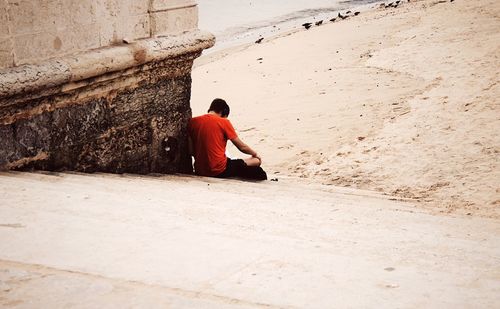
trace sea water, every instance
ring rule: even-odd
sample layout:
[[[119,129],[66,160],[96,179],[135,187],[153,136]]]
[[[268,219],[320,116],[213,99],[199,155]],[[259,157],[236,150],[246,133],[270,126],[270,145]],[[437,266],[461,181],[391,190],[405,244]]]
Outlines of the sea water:
[[[211,52],[234,46],[253,42],[259,38],[268,38],[295,29],[300,28],[302,23],[322,20],[326,23],[331,18],[336,17],[337,13],[356,7],[362,9],[381,0],[198,0],[199,12],[199,28],[213,33],[217,39],[216,46],[207,52]]]

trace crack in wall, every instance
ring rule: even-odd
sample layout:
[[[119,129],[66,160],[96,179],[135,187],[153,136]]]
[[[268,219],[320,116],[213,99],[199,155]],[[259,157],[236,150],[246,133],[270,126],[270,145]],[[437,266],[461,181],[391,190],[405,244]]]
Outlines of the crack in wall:
[[[154,0],[149,0],[148,6],[149,24],[149,37],[152,38],[153,36],[153,20],[152,16],[153,10],[153,6]]]

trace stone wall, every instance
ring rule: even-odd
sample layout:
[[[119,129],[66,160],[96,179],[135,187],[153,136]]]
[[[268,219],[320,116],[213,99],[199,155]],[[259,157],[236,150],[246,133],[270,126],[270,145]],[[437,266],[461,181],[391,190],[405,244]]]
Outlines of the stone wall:
[[[0,0],[0,68],[0,116],[0,169],[28,169],[147,173],[190,172],[192,166],[187,152],[186,133],[187,122],[191,115],[190,105],[191,71],[193,60],[215,43],[211,34],[197,30],[197,6],[190,0],[35,0]]]
[[[0,67],[9,67],[36,62],[57,56],[62,56],[82,51],[121,43],[124,38],[130,41],[197,29],[197,7],[194,0],[0,0]]]

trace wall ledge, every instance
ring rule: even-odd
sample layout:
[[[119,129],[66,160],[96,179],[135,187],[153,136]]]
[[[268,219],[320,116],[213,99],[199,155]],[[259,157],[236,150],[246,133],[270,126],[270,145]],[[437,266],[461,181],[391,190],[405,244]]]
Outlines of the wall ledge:
[[[215,44],[215,36],[205,31],[196,30],[179,34],[145,39],[117,46],[105,47],[50,60],[37,64],[24,65],[0,70],[0,99],[26,93],[32,93],[44,89],[57,87],[69,83],[74,83],[106,74],[121,71],[148,63],[161,61],[185,54],[196,53],[211,47]]]

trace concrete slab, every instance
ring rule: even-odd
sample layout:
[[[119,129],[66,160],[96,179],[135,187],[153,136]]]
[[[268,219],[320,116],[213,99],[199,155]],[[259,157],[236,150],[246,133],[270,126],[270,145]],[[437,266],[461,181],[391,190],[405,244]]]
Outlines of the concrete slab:
[[[491,308],[500,306],[500,225],[498,221],[482,218],[428,213],[409,203],[394,201],[372,192],[299,184],[285,178],[277,182],[254,183],[226,180],[172,176],[154,177],[65,174],[0,173],[0,306],[18,308],[143,308],[160,307],[183,308],[321,308],[342,307],[439,308]]]

